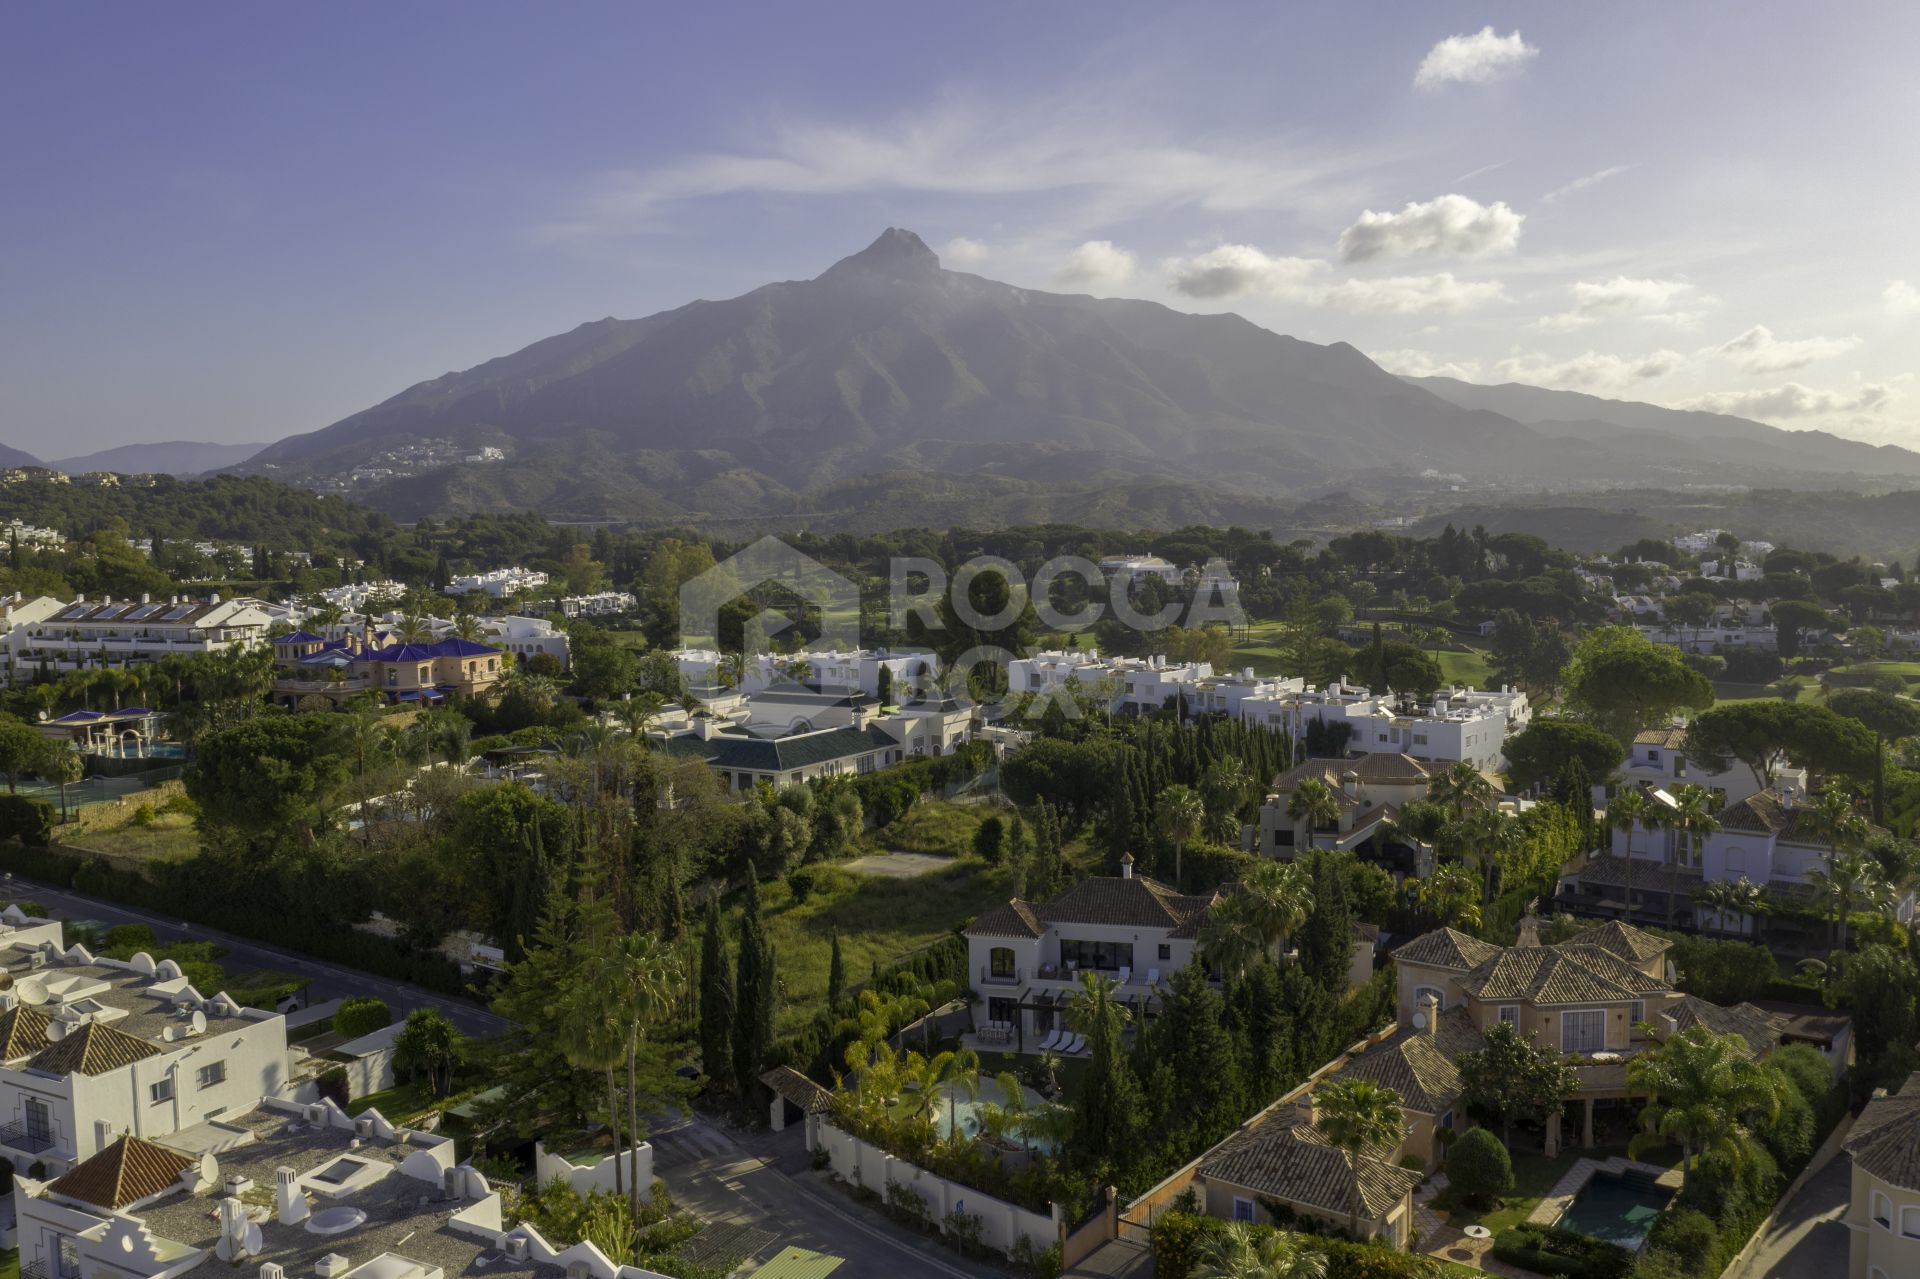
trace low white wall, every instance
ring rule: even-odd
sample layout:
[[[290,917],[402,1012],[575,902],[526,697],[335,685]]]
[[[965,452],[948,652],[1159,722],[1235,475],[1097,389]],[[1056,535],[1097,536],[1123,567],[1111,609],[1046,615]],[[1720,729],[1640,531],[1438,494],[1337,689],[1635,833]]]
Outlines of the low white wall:
[[[616,1185],[615,1158],[606,1157],[591,1165],[578,1165],[559,1155],[548,1151],[543,1142],[535,1142],[536,1179],[541,1185],[555,1179],[563,1179],[580,1194],[585,1195],[596,1190],[612,1193]],[[650,1143],[642,1142],[638,1148],[638,1177],[643,1201],[650,1200],[653,1177],[653,1151]],[[628,1170],[629,1149],[622,1150],[619,1156],[621,1185]]]
[[[826,1150],[834,1173],[881,1196],[884,1201],[889,1184],[900,1184],[914,1189],[926,1202],[931,1219],[939,1224],[956,1209],[982,1220],[981,1242],[997,1250],[1010,1253],[1018,1239],[1025,1236],[1036,1253],[1060,1241],[1060,1226],[1055,1216],[1038,1214],[937,1176],[881,1150],[823,1120],[817,1127],[817,1147]]]

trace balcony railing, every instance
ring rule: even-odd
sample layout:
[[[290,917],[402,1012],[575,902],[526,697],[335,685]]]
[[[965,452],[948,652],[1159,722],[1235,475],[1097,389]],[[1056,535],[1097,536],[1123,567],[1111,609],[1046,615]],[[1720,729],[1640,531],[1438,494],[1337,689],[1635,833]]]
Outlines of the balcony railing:
[[[20,1267],[20,1272],[22,1279],[56,1279],[55,1270],[45,1259],[38,1257],[31,1260],[23,1260]]]
[[[980,970],[979,979],[982,985],[1010,986],[1022,984],[1024,978],[1024,970],[1018,969],[995,971],[991,966],[983,966]]]
[[[0,1143],[24,1153],[35,1154],[50,1148],[56,1143],[50,1133],[31,1132],[24,1122],[12,1122],[0,1126]]]

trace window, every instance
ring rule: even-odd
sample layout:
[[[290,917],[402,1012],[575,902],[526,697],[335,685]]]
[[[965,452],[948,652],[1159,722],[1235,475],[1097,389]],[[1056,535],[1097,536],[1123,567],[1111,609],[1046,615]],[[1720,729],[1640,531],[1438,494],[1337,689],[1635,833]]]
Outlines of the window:
[[[1076,968],[1115,971],[1122,967],[1133,968],[1133,944],[1129,942],[1096,941],[1077,939],[1063,939],[1061,943],[1061,962]]]
[[[1646,1004],[1644,1000],[1637,1000],[1632,1002],[1630,1019],[1631,1023],[1636,1025],[1646,1020]]]
[[[990,1022],[1001,1024],[1011,1024],[1016,1020],[1018,1013],[1017,999],[1007,997],[995,997],[988,1000],[988,1016]]]
[[[1255,1203],[1251,1200],[1236,1196],[1233,1201],[1233,1221],[1238,1222],[1251,1223],[1255,1222]]]
[[[1169,943],[1160,943],[1157,947],[1157,959],[1163,962],[1169,962],[1171,958],[1171,948]]]
[[[50,1111],[45,1102],[35,1098],[26,1098],[24,1104],[24,1117],[27,1134],[30,1139],[42,1142],[50,1143],[52,1138],[50,1116]]]
[[[1884,1193],[1874,1191],[1871,1198],[1871,1217],[1874,1223],[1885,1229],[1892,1230],[1892,1211],[1890,1201]]]
[[[174,1083],[173,1076],[169,1075],[151,1084],[149,1088],[150,1103],[156,1104],[171,1100],[174,1095]]]
[[[1584,1009],[1565,1012],[1561,1020],[1561,1050],[1568,1053],[1601,1051],[1604,1047],[1606,1013],[1604,1009]]]
[[[1422,986],[1415,989],[1413,996],[1414,1007],[1417,1011],[1422,1007],[1426,998],[1431,995],[1437,1002],[1439,1010],[1444,1010],[1446,1006],[1444,991],[1431,987]]]
[[[1016,977],[1015,953],[1011,947],[994,947],[990,952],[990,975],[995,978],[1010,979]]]
[[[1455,1114],[1451,1109],[1440,1116],[1437,1127],[1447,1130],[1453,1130],[1455,1123]]]
[[[1516,1005],[1503,1005],[1498,1008],[1498,1018],[1500,1022],[1511,1024],[1517,1027],[1520,1021],[1520,1007]]]
[[[226,1078],[226,1069],[224,1061],[215,1061],[199,1068],[196,1074],[196,1083],[198,1088],[203,1089],[222,1083]]]
[[[56,1272],[63,1279],[77,1279],[80,1273],[80,1262],[75,1238],[64,1234],[56,1235]]]
[[[1426,745],[1428,741],[1427,735],[1423,733],[1416,733],[1413,737],[1413,743],[1417,745]]]

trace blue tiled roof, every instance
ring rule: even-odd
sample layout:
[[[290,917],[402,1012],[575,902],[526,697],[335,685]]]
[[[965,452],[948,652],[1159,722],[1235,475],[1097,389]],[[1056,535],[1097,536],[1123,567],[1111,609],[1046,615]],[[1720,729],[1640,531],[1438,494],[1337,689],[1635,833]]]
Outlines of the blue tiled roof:
[[[299,630],[275,638],[272,643],[279,644],[295,644],[318,643],[323,642],[323,637],[303,630]]]
[[[429,644],[400,644],[369,651],[362,656],[369,660],[390,662],[419,661],[442,657],[469,657],[498,655],[500,650],[476,642],[452,638]]]

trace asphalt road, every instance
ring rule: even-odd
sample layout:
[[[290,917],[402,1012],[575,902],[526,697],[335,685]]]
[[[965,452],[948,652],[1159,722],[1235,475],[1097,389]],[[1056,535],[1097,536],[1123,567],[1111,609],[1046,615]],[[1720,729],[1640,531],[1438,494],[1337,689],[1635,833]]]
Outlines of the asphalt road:
[[[316,1003],[326,999],[372,996],[385,1000],[397,1014],[423,1005],[441,1010],[467,1035],[488,1036],[504,1032],[509,1023],[474,1003],[242,938],[54,888],[9,874],[0,883],[0,896],[42,902],[57,918],[97,920],[110,924],[139,923],[151,926],[161,943],[192,940],[217,942],[229,952],[221,963],[231,971],[266,967],[294,973],[308,979],[309,1002]]]
[[[1844,1154],[1837,1157],[1807,1181],[1793,1199],[1783,1206],[1746,1265],[1732,1274],[1732,1279],[1835,1279],[1848,1273],[1850,1234],[1842,1219],[1849,1205],[1852,1161]]]

